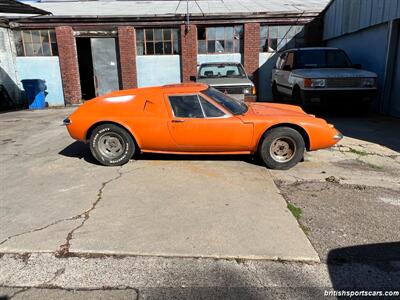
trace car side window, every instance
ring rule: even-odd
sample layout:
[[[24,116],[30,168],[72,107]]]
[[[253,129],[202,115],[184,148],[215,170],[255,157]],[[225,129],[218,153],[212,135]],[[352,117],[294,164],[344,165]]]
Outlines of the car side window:
[[[277,69],[282,70],[283,66],[284,66],[287,53],[286,52],[282,54],[281,55],[278,60],[277,67]]]
[[[221,117],[225,115],[225,113],[206,100],[201,96],[200,95],[198,96],[205,115],[208,118],[216,118]]]
[[[178,95],[174,96],[169,96],[169,100],[175,117],[186,118],[204,118],[203,112],[197,95]]]
[[[285,62],[285,64],[284,64],[286,68],[291,69],[289,70],[293,69],[294,63],[294,54],[293,52],[289,52],[287,55]]]

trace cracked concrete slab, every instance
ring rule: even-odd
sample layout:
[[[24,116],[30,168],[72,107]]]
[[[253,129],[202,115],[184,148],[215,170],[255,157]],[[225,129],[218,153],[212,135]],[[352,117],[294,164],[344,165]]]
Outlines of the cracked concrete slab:
[[[2,166],[0,176],[2,192],[0,196],[0,252],[55,252],[60,256],[72,253],[111,253],[141,255],[260,258],[318,261],[318,256],[286,207],[285,201],[279,194],[268,171],[264,167],[236,158],[189,159],[181,157],[175,160],[171,158],[148,156],[119,168],[109,168],[97,165],[89,153],[88,147],[71,140],[61,122],[72,109],[61,110],[27,111],[9,113],[0,115],[0,158]]]
[[[286,203],[279,194],[267,170],[263,167],[239,161],[151,161],[139,160],[125,168],[133,170],[109,184],[103,191],[103,197],[84,226],[75,232],[71,245],[71,252],[90,252],[141,255],[211,257],[235,257],[265,259],[304,260],[318,260],[313,248],[286,207]]]

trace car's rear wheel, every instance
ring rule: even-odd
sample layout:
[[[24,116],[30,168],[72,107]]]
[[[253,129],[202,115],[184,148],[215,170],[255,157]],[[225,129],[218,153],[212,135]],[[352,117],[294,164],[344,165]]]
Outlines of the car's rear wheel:
[[[263,139],[259,148],[259,153],[266,166],[271,169],[282,170],[286,170],[291,168],[301,161],[303,157],[305,149],[305,143],[301,134],[293,128],[285,127],[279,127],[272,129],[265,134]]]
[[[121,127],[113,124],[104,124],[95,128],[92,133],[90,139],[90,150],[95,159],[102,164],[108,166],[117,166],[122,165],[128,162],[135,152],[136,148],[135,142],[129,133]]]

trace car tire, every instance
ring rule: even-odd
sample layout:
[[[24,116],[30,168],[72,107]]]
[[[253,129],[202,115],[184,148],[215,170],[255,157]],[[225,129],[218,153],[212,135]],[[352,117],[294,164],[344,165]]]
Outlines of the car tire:
[[[103,165],[108,166],[119,166],[128,162],[134,154],[137,148],[135,142],[129,132],[121,127],[113,124],[104,124],[95,128],[92,133],[90,139],[90,149],[92,154],[97,161]]]
[[[305,149],[305,143],[301,134],[295,129],[287,127],[277,127],[266,132],[260,144],[259,150],[259,154],[264,163],[268,168],[278,170],[286,170],[293,167],[302,160]]]
[[[302,98],[300,91],[301,90],[297,87],[298,88],[293,89],[292,96],[292,101],[294,105],[296,105],[304,107],[305,105],[305,104]]]
[[[283,97],[282,96],[279,92],[277,88],[276,82],[273,82],[272,87],[272,93],[273,101],[281,101]]]

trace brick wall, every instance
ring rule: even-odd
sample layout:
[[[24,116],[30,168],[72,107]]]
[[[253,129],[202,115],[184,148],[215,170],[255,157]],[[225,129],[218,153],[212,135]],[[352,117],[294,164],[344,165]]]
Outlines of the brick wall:
[[[244,66],[248,74],[256,76],[256,72],[259,67],[259,50],[260,28],[260,23],[248,23],[244,25]]]
[[[186,30],[186,25],[181,25],[180,31],[181,33],[181,70],[182,82],[190,82],[190,76],[196,76],[197,70],[197,29],[196,25],[189,25],[188,30]]]
[[[76,104],[81,102],[82,98],[77,55],[76,44],[74,35],[73,30],[70,26],[61,26],[55,28],[57,42],[59,55],[60,67],[64,93],[65,104]]]
[[[123,89],[129,89],[137,87],[137,80],[136,57],[136,40],[135,31],[134,27],[126,26],[119,26],[118,29],[119,56],[120,60],[121,81]]]

